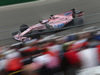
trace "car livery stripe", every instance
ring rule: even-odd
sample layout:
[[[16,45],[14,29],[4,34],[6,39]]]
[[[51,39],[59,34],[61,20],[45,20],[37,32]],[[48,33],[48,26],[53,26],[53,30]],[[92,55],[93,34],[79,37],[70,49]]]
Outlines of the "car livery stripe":
[[[59,28],[64,26],[66,24],[62,23],[61,24],[55,25],[54,24],[54,28]]]
[[[72,14],[71,10],[70,12],[64,13],[64,17],[65,16]]]

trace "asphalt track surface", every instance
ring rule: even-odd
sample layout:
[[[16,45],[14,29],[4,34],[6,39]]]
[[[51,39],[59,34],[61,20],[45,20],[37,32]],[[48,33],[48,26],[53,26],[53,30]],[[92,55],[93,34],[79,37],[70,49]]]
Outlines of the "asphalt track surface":
[[[38,23],[39,20],[43,19],[47,19],[52,14],[56,14],[61,13],[65,11],[67,11],[73,8],[77,8],[81,10],[85,11],[85,16],[94,14],[99,13],[100,13],[100,0],[43,0],[41,1],[33,2],[21,4],[8,6],[0,7],[0,45],[6,45],[14,43],[16,43],[16,41],[12,38],[11,33],[15,31],[17,31],[17,29],[18,29],[20,25],[24,24],[28,24],[30,26],[35,24]],[[61,32],[60,32],[55,35],[60,35],[74,33],[80,31],[82,31],[83,28],[91,26],[95,26],[100,27],[99,23],[95,23],[97,24],[92,24],[85,26],[71,29]],[[93,22],[98,21],[100,21],[100,14],[97,15],[85,17],[83,17],[85,21],[85,23]]]

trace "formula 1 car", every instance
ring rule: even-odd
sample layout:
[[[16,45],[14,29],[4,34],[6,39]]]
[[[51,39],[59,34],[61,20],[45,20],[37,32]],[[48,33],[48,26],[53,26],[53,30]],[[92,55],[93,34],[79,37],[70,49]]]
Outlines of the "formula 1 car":
[[[29,25],[25,25],[25,24],[20,26],[20,31],[14,32],[13,31],[12,35],[15,40],[22,41],[27,41],[35,38],[39,39],[40,37],[40,35],[33,35],[30,37],[25,37],[23,36],[31,33],[36,33],[40,31],[40,32],[43,31],[41,32],[51,29],[55,29],[69,26],[73,25],[77,25],[78,24],[79,25],[84,23],[83,19],[81,18],[76,18],[79,17],[83,16],[84,12],[85,11],[80,11],[75,8],[76,9],[71,9],[71,10],[66,12],[54,15],[50,15],[50,18],[48,19],[39,21],[39,23],[34,25],[30,27],[27,26]]]

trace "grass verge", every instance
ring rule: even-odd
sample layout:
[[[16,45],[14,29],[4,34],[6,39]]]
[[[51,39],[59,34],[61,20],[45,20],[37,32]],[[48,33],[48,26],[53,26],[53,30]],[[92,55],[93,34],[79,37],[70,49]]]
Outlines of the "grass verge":
[[[28,2],[34,1],[38,1],[36,0],[0,0],[0,6],[10,5],[15,4]]]

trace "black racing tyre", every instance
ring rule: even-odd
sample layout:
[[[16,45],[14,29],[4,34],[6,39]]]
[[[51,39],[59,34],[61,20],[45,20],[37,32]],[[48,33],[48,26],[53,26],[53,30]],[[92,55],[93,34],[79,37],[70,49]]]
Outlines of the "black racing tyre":
[[[84,23],[84,21],[81,17],[78,22],[79,25],[83,25]]]
[[[76,25],[80,25],[80,26],[84,24],[84,20],[81,18],[76,18],[74,19],[73,20],[73,24]]]
[[[12,35],[13,36],[18,34],[20,32],[17,31],[15,32],[13,32]]]
[[[72,21],[64,25],[64,27],[69,27],[74,25],[74,21],[72,19]]]
[[[22,32],[29,28],[29,26],[25,24],[24,24],[20,26],[20,31]]]

